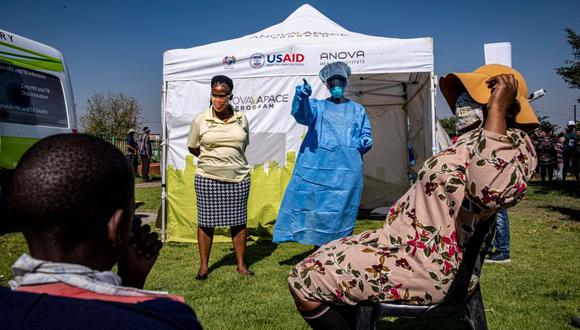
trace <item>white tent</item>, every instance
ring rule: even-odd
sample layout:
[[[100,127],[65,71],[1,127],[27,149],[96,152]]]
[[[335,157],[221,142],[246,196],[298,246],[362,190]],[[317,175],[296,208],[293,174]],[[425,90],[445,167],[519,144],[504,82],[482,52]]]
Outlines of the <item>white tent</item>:
[[[163,60],[163,81],[162,118],[164,147],[163,164],[163,232],[167,231],[167,239],[175,241],[193,241],[196,212],[193,184],[194,159],[187,152],[186,142],[190,124],[194,116],[209,107],[209,82],[213,75],[224,74],[232,78],[235,85],[231,105],[245,113],[250,123],[251,138],[246,157],[253,166],[248,219],[249,230],[270,230],[275,220],[283,193],[293,169],[295,155],[307,128],[297,124],[289,114],[295,86],[305,77],[313,87],[313,98],[328,98],[328,92],[318,77],[319,70],[329,62],[343,61],[349,64],[353,72],[346,96],[364,105],[371,120],[374,140],[373,148],[364,158],[364,189],[360,208],[369,209],[390,204],[405,192],[409,185],[407,177],[408,168],[407,145],[411,144],[418,164],[437,149],[435,130],[434,73],[432,38],[400,39],[364,35],[346,30],[309,5],[303,5],[282,22],[259,32],[239,38],[187,49],[166,50]]]

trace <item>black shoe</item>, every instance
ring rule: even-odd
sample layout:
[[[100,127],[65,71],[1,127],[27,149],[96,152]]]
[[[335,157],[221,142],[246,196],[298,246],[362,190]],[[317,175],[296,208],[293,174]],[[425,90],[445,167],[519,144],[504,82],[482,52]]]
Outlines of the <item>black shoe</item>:
[[[573,317],[572,319],[571,317],[571,322],[572,326],[577,327],[575,328],[580,328],[580,317]]]
[[[486,257],[484,261],[486,263],[494,263],[501,264],[510,263],[511,261],[509,254],[492,252],[487,256]]]
[[[197,280],[201,281],[206,280],[208,279],[208,275],[207,273],[203,274],[202,273],[198,273],[196,277],[194,278]]]

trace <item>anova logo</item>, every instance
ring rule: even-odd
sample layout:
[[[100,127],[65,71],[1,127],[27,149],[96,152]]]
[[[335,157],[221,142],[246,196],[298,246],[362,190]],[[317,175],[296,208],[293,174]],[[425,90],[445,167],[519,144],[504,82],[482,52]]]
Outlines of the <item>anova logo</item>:
[[[261,109],[273,109],[276,104],[289,102],[289,94],[270,94],[272,95],[248,96],[234,96],[231,101],[231,103],[236,110],[241,110],[243,111]]]
[[[275,66],[298,65],[304,65],[305,56],[300,53],[287,53],[269,54],[265,55],[261,53],[256,53],[250,56],[250,66],[254,68],[260,68],[264,66]]]
[[[326,65],[326,64],[338,61],[342,61],[348,64],[365,64],[365,52],[362,50],[354,50],[352,51],[325,52],[320,54],[320,65]]]

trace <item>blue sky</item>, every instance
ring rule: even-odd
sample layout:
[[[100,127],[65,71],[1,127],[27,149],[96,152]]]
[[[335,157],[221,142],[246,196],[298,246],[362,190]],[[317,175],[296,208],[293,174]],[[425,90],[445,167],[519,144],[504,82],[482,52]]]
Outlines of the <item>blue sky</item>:
[[[144,122],[156,132],[160,131],[160,89],[162,78],[162,54],[165,49],[187,48],[250,34],[280,22],[306,2],[289,0],[284,2],[218,1],[24,1],[3,0],[0,6],[0,28],[50,45],[63,52],[69,66],[79,117],[83,114],[87,99],[93,92],[123,92],[136,98],[144,109]],[[532,105],[540,115],[549,115],[552,121],[561,125],[571,119],[573,105],[580,96],[580,90],[570,90],[553,70],[572,57],[563,28],[568,26],[580,33],[580,0],[548,1],[376,1],[353,1],[312,1],[308,2],[325,15],[347,29],[355,32],[380,36],[406,38],[430,36],[434,38],[436,74],[440,76],[450,72],[471,71],[484,63],[483,43],[512,42],[513,64],[526,78],[530,91],[545,88],[549,94]],[[451,115],[439,92],[438,99],[438,112],[440,117]]]

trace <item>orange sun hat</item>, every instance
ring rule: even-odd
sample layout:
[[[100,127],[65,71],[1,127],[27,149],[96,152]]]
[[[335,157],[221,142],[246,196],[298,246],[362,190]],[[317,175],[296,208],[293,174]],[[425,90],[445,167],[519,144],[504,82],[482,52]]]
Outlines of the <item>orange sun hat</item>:
[[[452,111],[455,112],[455,105],[457,99],[464,90],[477,102],[481,104],[487,104],[491,95],[491,89],[488,88],[486,82],[488,79],[501,74],[513,74],[518,83],[516,100],[521,110],[516,114],[515,120],[518,124],[525,125],[540,125],[535,113],[528,100],[528,92],[525,80],[521,74],[516,70],[507,66],[496,64],[489,64],[480,67],[473,72],[465,73],[452,73],[440,78],[439,85],[444,96]]]

